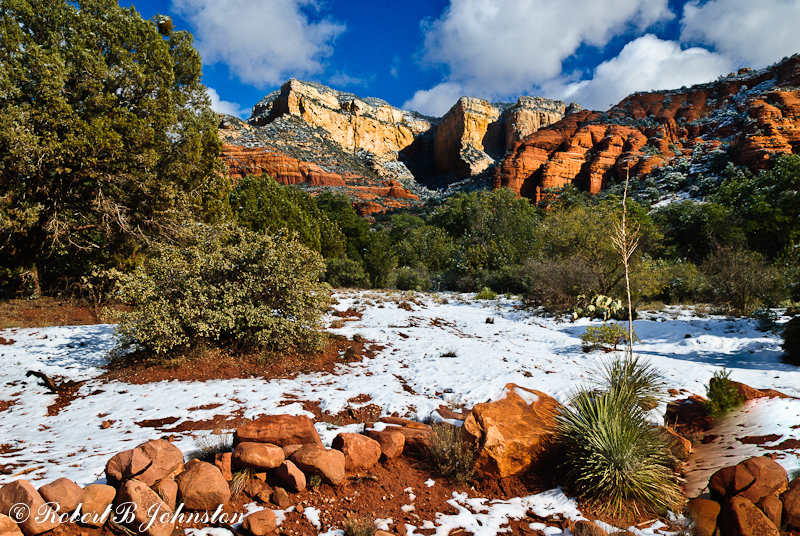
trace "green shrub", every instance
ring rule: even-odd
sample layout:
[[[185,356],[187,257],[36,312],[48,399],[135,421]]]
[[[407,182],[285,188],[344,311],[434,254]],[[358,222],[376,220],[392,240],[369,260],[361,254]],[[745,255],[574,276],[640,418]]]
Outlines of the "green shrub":
[[[479,300],[493,300],[496,298],[496,294],[492,290],[487,287],[483,287],[476,295],[474,299]]]
[[[152,254],[131,273],[113,273],[117,280],[116,298],[133,306],[133,311],[121,313],[121,320],[117,328],[123,345],[140,344],[157,356],[197,347],[230,346],[245,350],[252,349],[282,350],[291,347],[310,349],[319,348],[324,339],[318,328],[329,299],[327,287],[318,281],[324,265],[321,257],[290,237],[261,235],[233,226],[210,227],[195,225],[184,229],[180,245],[162,243],[154,245]]]
[[[583,387],[577,391],[556,417],[555,433],[557,442],[565,456],[566,479],[581,496],[604,510],[619,514],[626,512],[640,513],[641,509],[661,515],[683,503],[682,493],[671,477],[669,447],[655,425],[649,422],[646,411],[642,407],[648,396],[660,392],[660,373],[636,359],[617,359],[600,372],[605,389]]]
[[[457,484],[471,481],[474,476],[474,468],[475,448],[461,440],[460,428],[444,423],[432,425],[432,432],[428,446],[429,459],[438,474],[452,483]]]
[[[364,271],[363,266],[361,262],[346,258],[331,258],[326,261],[326,272],[325,277],[327,282],[334,288],[353,287],[369,287],[369,278]]]
[[[606,348],[612,348],[617,351],[617,345],[629,343],[630,338],[628,330],[620,324],[615,323],[613,324],[603,324],[599,326],[589,326],[580,338],[586,351],[591,351]],[[634,331],[634,342],[640,340]]]
[[[783,341],[782,348],[786,355],[786,361],[793,364],[800,365],[800,317],[794,317],[785,326],[782,333]]]
[[[734,407],[741,404],[743,400],[736,387],[729,378],[730,372],[723,368],[723,370],[714,372],[713,376],[706,388],[707,394],[707,400],[704,405],[711,416],[716,418]]]
[[[395,286],[400,290],[405,290],[426,291],[431,289],[431,279],[424,265],[419,265],[413,268],[409,266],[403,266],[396,270],[395,275]]]

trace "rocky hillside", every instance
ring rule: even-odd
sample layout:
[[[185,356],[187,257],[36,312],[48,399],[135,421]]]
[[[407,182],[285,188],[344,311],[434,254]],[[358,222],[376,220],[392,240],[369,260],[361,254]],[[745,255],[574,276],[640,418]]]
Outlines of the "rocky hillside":
[[[475,98],[462,97],[443,118],[434,118],[398,109],[379,99],[362,98],[317,84],[292,79],[257,103],[249,120],[244,121],[228,116],[221,117],[220,134],[224,141],[223,157],[233,177],[265,173],[285,184],[302,184],[312,189],[335,188],[353,197],[362,214],[419,204],[439,190],[458,185],[487,184],[492,172],[512,144],[543,127],[560,120],[580,107],[537,97],[523,97],[515,104],[494,104]]]
[[[672,163],[683,156],[689,161],[691,172],[697,174],[707,171],[708,162],[720,154],[737,165],[743,165],[755,170],[764,169],[774,153],[797,153],[800,149],[800,54],[760,71],[745,69],[711,83],[674,90],[632,94],[605,113],[582,111],[570,115],[514,144],[494,172],[492,188],[508,187],[527,197],[539,200],[545,189],[573,185],[596,194],[611,181],[623,179],[629,167],[631,177],[644,176],[656,167]]]

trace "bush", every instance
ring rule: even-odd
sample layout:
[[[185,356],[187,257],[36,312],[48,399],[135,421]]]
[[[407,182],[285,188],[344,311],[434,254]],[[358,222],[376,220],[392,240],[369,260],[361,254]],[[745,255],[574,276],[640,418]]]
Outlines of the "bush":
[[[619,320],[626,318],[627,309],[623,307],[622,300],[615,300],[611,297],[600,295],[595,295],[588,301],[584,295],[578,296],[580,303],[574,307],[573,318],[577,319],[582,317],[595,318],[605,321],[613,318]]]
[[[432,433],[428,446],[429,459],[439,475],[454,484],[469,482],[474,476],[474,466],[475,448],[465,443],[461,438],[459,428],[448,424],[433,424]]]
[[[585,351],[591,351],[606,348],[612,348],[616,351],[619,344],[627,344],[630,340],[629,331],[620,324],[615,323],[613,324],[603,324],[599,326],[589,326],[584,333],[580,337]],[[640,340],[634,331],[634,341]]]
[[[785,360],[790,363],[797,365],[800,365],[800,317],[794,317],[785,326],[782,333],[783,341],[782,348],[786,355]]]
[[[766,263],[761,255],[738,246],[725,245],[717,247],[703,262],[702,269],[710,287],[710,291],[716,303],[726,305],[743,314],[747,314],[755,309],[760,305],[767,304],[775,299],[775,291],[778,279],[777,271]]]
[[[428,272],[422,264],[414,268],[408,266],[404,266],[396,270],[395,275],[395,286],[400,290],[428,291],[431,287],[431,280]]]
[[[369,287],[369,277],[365,274],[362,263],[348,258],[333,258],[327,260],[325,277],[327,282],[334,288],[350,287]]]
[[[660,392],[660,373],[637,359],[619,359],[605,366],[604,389],[580,388],[556,417],[557,442],[565,456],[566,479],[582,497],[617,515],[627,511],[637,514],[643,509],[661,515],[683,503],[682,493],[671,477],[669,447],[656,427],[649,422],[644,406],[648,396]]]
[[[364,516],[359,518],[352,518],[345,521],[343,528],[345,536],[373,536],[377,531],[375,520],[369,516]]]
[[[114,273],[117,280],[116,298],[134,306],[133,312],[122,312],[118,328],[122,345],[140,344],[157,356],[176,352],[182,349],[207,346],[231,346],[244,350],[260,348],[278,350],[294,347],[308,349],[318,349],[324,339],[318,328],[329,299],[326,286],[318,281],[324,265],[320,256],[297,242],[293,237],[259,235],[233,226],[208,227],[194,226],[184,229],[181,245],[156,244],[150,257],[130,274]]]
[[[476,295],[474,299],[479,300],[493,300],[496,298],[496,294],[492,290],[487,287],[483,287]]]
[[[732,408],[741,404],[743,400],[736,387],[729,378],[730,372],[723,368],[723,370],[714,372],[713,377],[706,388],[707,394],[707,400],[704,405],[710,415],[716,418]]]

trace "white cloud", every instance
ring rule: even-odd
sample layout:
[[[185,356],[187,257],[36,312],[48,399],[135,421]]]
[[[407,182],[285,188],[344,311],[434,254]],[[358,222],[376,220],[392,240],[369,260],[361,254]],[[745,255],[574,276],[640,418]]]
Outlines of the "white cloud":
[[[423,60],[431,64],[445,66],[450,70],[447,82],[459,84],[474,95],[486,98],[520,92],[559,76],[562,69],[562,62],[582,45],[603,47],[612,36],[633,28],[642,31],[654,23],[675,18],[665,0],[563,0],[559,2],[548,0],[453,0],[440,19],[422,25],[425,36]]]
[[[670,89],[712,81],[720,75],[728,74],[733,68],[733,62],[725,56],[697,47],[683,50],[677,42],[662,40],[651,34],[647,34],[628,43],[618,56],[600,64],[595,70],[591,79],[575,83],[550,83],[546,93],[579,103],[585,108],[606,110],[633,92],[657,89]]]
[[[219,94],[213,88],[207,87],[206,91],[211,101],[211,109],[216,112],[235,116],[244,119],[249,117],[251,113],[251,109],[242,107],[237,103],[221,100]]]
[[[716,51],[732,58],[738,66],[746,65],[755,68],[761,68],[778,61],[783,57],[800,52],[800,32],[797,25],[800,20],[800,3],[795,0],[710,0],[702,4],[698,0],[694,0],[685,5],[681,25],[682,29],[681,40],[686,42],[713,46]]]
[[[436,117],[441,117],[455,104],[460,97],[467,95],[461,85],[456,83],[445,82],[435,86],[428,90],[420,90],[416,91],[413,97],[402,105],[402,109],[416,111],[425,115]]]
[[[280,84],[291,76],[300,77],[324,71],[323,60],[332,54],[332,43],[345,29],[345,25],[326,19],[316,22],[311,22],[301,8],[316,7],[316,0],[270,0],[262,3],[246,0],[173,0],[173,9],[192,24],[197,46],[206,64],[224,62],[233,74],[246,83],[262,87]]]

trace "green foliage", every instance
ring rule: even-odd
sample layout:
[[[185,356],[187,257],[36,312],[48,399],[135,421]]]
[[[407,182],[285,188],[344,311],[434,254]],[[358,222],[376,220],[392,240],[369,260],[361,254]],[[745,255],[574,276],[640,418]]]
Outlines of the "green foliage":
[[[800,317],[794,317],[785,324],[782,334],[783,339],[782,348],[785,353],[785,360],[791,364],[800,365]]]
[[[701,301],[704,297],[706,290],[706,283],[705,278],[702,273],[695,264],[684,259],[670,260],[661,259],[660,262],[665,278],[666,286],[664,292],[665,298],[672,303],[679,303],[689,301]]]
[[[638,513],[643,510],[661,515],[683,503],[681,491],[671,478],[668,446],[656,427],[648,421],[642,394],[659,392],[661,383],[657,371],[636,360],[626,358],[618,363],[607,364],[605,389],[580,388],[556,417],[556,438],[565,456],[566,478],[580,496],[596,504],[602,509],[617,514],[627,511]]]
[[[315,474],[311,475],[309,475],[307,482],[309,488],[314,489],[318,487],[318,486],[322,484],[322,480],[320,476]]]
[[[706,388],[707,396],[707,400],[704,405],[708,412],[713,417],[718,417],[734,407],[741,404],[743,400],[736,387],[730,380],[730,372],[723,368],[723,370],[714,372],[713,377]]]
[[[431,289],[431,279],[424,265],[419,265],[413,268],[409,266],[403,266],[396,270],[395,275],[395,286],[400,290],[426,291]]]
[[[476,294],[475,299],[478,300],[493,300],[496,298],[496,294],[488,287],[484,287]]]
[[[606,348],[610,348],[617,350],[618,344],[628,344],[630,337],[628,330],[620,324],[614,323],[612,324],[603,324],[599,326],[589,326],[580,338],[586,351],[591,351]],[[634,341],[639,341],[638,337],[634,331]]]
[[[773,169],[761,171],[757,176],[742,170],[735,170],[723,183],[714,197],[715,201],[732,209],[747,240],[749,248],[761,252],[771,261],[793,244],[800,244],[800,197],[797,193],[800,189],[800,155],[785,154],[775,157]]]
[[[369,278],[364,271],[362,263],[348,258],[337,257],[326,260],[326,280],[333,288],[354,287],[369,287]]]
[[[438,474],[453,484],[459,484],[471,481],[475,474],[474,470],[475,448],[462,440],[459,428],[448,424],[432,424],[432,433],[428,445],[428,458]]]
[[[344,255],[346,239],[339,229],[317,205],[312,197],[306,192],[294,186],[282,186],[267,175],[247,176],[240,179],[229,195],[231,210],[238,225],[255,232],[273,234],[282,230],[296,231],[298,240],[304,245],[328,258]]]
[[[531,294],[533,298],[546,304],[552,301],[560,304],[572,302],[581,294],[618,294],[624,291],[624,268],[611,239],[621,218],[621,203],[617,198],[610,197],[594,205],[578,204],[567,206],[557,203],[536,229],[536,257],[529,262],[529,266],[540,273],[532,278]],[[661,236],[644,209],[634,201],[627,201],[628,225],[632,228],[639,227],[640,244],[630,260],[631,268],[631,289],[654,287],[652,281],[640,281],[641,278],[652,278],[652,273],[637,268],[659,245]],[[542,280],[542,276],[549,276],[552,283]]]
[[[732,209],[714,202],[702,203],[692,200],[686,200],[669,204],[652,212],[652,218],[664,236],[664,245],[669,256],[698,262],[708,255],[714,248],[716,242],[733,242],[743,239],[744,235],[734,222]]]
[[[178,229],[180,221],[222,213],[227,180],[222,173],[216,115],[209,107],[210,101],[201,82],[201,58],[192,46],[192,35],[162,27],[162,35],[156,22],[143,20],[135,10],[122,8],[113,0],[33,2],[26,0],[5,0],[0,10],[0,265],[23,268],[38,285],[40,270],[46,285],[55,272],[78,277],[95,265],[111,266],[133,256],[150,236],[167,235]]]
[[[370,225],[356,213],[349,198],[343,194],[328,192],[322,192],[315,197],[316,204],[339,229],[346,238],[346,257],[361,262],[363,253],[366,249],[370,241]]]
[[[230,346],[242,349],[282,350],[291,347],[318,348],[323,341],[322,334],[317,330],[328,301],[326,287],[318,281],[324,265],[320,256],[291,238],[258,234],[233,226],[210,227],[195,225],[184,230],[180,245],[163,243],[154,245],[152,255],[131,273],[114,273],[118,280],[117,298],[134,306],[133,312],[123,312],[117,329],[124,343],[142,345],[158,357],[200,346]]]
[[[447,199],[444,205],[436,210],[428,220],[428,224],[442,228],[458,246],[458,253],[456,257],[456,269],[462,272],[485,269],[492,270],[505,266],[519,263],[530,254],[535,228],[540,218],[538,211],[526,199],[517,197],[516,193],[506,188],[496,190],[465,193],[461,192]]]
[[[428,270],[435,272],[444,271],[450,267],[456,254],[456,246],[452,238],[442,229],[437,226],[416,226],[407,232],[395,247],[398,258],[398,264],[408,266],[424,265]],[[396,232],[392,227],[391,234]]]

